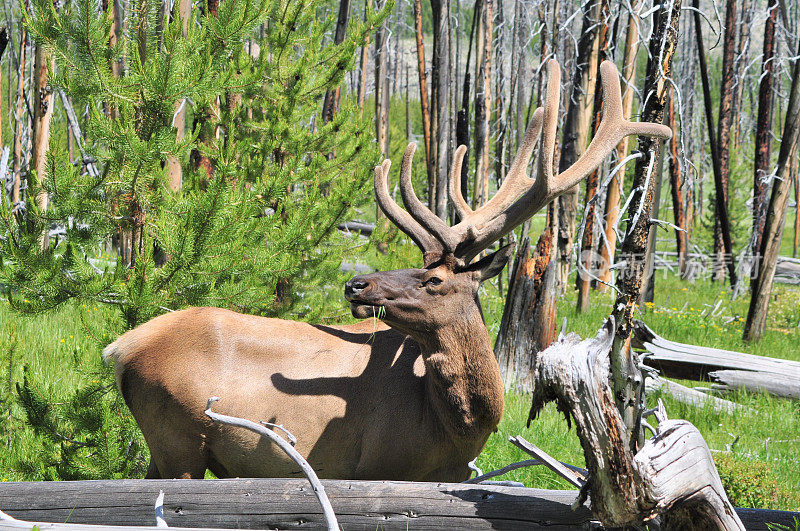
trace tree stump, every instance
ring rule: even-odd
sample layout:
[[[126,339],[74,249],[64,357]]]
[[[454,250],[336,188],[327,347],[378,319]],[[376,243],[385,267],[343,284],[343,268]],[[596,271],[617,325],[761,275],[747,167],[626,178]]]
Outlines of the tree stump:
[[[530,417],[534,418],[547,402],[554,401],[569,422],[574,422],[584,453],[590,478],[578,497],[580,504],[589,495],[593,514],[605,527],[620,527],[639,524],[660,517],[663,529],[703,530],[712,529],[745,529],[726,496],[709,450],[701,434],[691,423],[681,420],[668,420],[661,404],[644,415],[654,414],[659,423],[653,435],[635,455],[630,448],[628,430],[615,404],[609,381],[609,357],[614,335],[614,319],[609,317],[596,337],[582,341],[576,334],[570,334],[539,354],[535,371],[535,385]]]

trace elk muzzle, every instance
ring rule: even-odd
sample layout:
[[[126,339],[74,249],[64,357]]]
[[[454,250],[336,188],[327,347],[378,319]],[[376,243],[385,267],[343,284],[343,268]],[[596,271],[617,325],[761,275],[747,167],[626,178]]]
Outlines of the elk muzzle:
[[[362,276],[356,276],[350,280],[345,284],[344,293],[345,298],[351,305],[351,312],[354,317],[363,319],[377,315],[376,304],[366,300],[364,296],[373,290],[372,282]]]

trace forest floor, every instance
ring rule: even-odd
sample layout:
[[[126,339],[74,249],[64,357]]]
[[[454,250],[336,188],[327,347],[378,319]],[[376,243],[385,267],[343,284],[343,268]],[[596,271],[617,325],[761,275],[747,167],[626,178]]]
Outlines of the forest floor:
[[[24,376],[39,383],[41,393],[55,400],[66,397],[98,375],[102,347],[110,341],[109,310],[91,305],[69,304],[48,315],[24,316],[14,313],[5,300],[0,300],[0,475],[2,481],[41,479],[41,441],[26,424],[22,409],[16,402],[16,386]],[[663,395],[669,417],[686,419],[698,426],[715,454],[720,471],[736,505],[800,510],[800,456],[796,450],[800,441],[800,403],[757,394],[737,393],[727,398],[751,407],[754,412],[729,415],[682,405]],[[748,344],[741,340],[741,330],[747,310],[747,294],[733,301],[724,286],[705,281],[690,283],[659,273],[656,278],[655,303],[642,309],[640,317],[659,335],[672,340],[800,361],[800,289],[776,284],[766,333],[760,343]],[[510,435],[521,435],[560,460],[580,466],[584,462],[577,437],[551,406],[526,428],[530,397],[509,391],[503,421],[477,462],[485,472],[528,457],[506,441]],[[568,295],[559,302],[559,323],[566,317],[568,330],[585,337],[594,335],[613,304],[611,294],[593,293],[590,311],[577,315],[573,290],[568,290]],[[541,466],[515,471],[500,479],[514,479],[532,487],[560,489],[570,487]],[[482,297],[487,323],[493,337],[498,329],[504,303],[495,284],[488,284]],[[723,300],[715,318],[701,315],[716,299]],[[650,404],[660,395],[647,397]],[[682,382],[687,385],[700,385],[696,382]]]

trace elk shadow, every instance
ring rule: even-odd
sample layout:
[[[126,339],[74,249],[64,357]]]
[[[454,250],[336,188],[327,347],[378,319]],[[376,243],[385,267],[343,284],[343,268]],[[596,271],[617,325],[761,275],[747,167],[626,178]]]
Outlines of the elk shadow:
[[[370,444],[369,440],[365,443],[363,434],[369,429],[375,427],[376,420],[383,426],[394,426],[399,438],[407,430],[409,418],[400,414],[406,410],[393,406],[407,401],[409,394],[421,396],[424,386],[423,376],[414,374],[414,363],[420,355],[420,347],[414,340],[402,333],[392,329],[377,331],[373,333],[356,333],[320,325],[313,325],[318,329],[349,343],[369,349],[366,365],[360,374],[353,376],[340,376],[305,378],[288,378],[281,373],[271,374],[271,381],[276,390],[291,395],[321,396],[326,395],[335,396],[344,400],[345,408],[344,415],[330,420],[307,457],[308,461],[321,478],[329,477],[324,464],[330,461],[332,455],[361,455],[363,446]],[[352,476],[356,475],[355,463],[349,463],[353,467]],[[298,469],[293,475],[302,476]]]

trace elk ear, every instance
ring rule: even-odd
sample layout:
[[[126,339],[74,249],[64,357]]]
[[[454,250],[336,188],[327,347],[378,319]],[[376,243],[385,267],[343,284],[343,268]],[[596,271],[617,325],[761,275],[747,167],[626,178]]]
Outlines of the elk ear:
[[[510,243],[502,247],[497,251],[466,267],[464,271],[472,271],[480,273],[479,281],[482,282],[495,276],[502,271],[514,250],[514,244]]]

